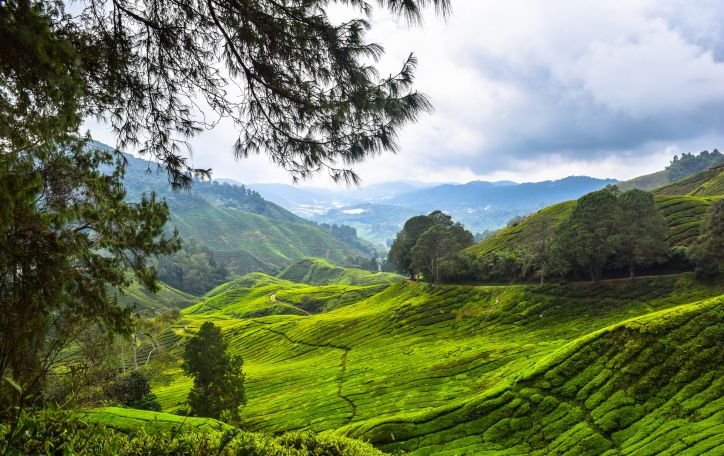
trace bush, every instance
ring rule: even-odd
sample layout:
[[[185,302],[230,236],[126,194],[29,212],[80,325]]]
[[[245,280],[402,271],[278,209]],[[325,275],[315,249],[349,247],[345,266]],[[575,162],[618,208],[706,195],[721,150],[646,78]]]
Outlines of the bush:
[[[160,411],[161,407],[157,400],[156,396],[151,392],[148,380],[141,372],[135,370],[127,374],[123,374],[117,377],[115,381],[108,386],[107,391],[108,396],[113,400],[127,407],[145,410]]]

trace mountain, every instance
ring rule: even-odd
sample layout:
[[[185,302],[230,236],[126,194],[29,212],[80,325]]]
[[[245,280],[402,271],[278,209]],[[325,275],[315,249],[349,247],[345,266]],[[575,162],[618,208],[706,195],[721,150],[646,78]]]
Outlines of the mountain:
[[[477,181],[461,184],[424,185],[417,183],[389,182],[356,189],[333,192],[328,190],[297,187],[281,184],[256,184],[252,185],[261,195],[295,213],[325,224],[344,224],[354,227],[360,236],[376,244],[389,244],[408,218],[439,209],[451,214],[455,220],[463,222],[470,231],[477,232],[499,228],[513,217],[528,214],[555,203],[580,197],[584,194],[618,182],[611,179],[598,179],[582,176],[572,176],[561,180],[519,184],[508,181],[489,182]]]
[[[166,175],[157,165],[127,154],[128,165],[124,182],[130,199],[139,198],[142,193],[153,190],[169,204],[171,216],[170,226],[177,228],[182,238],[193,238],[210,249],[218,260],[226,264],[231,273],[242,274],[254,271],[276,273],[295,261],[309,257],[317,257],[327,259],[339,264],[346,264],[350,258],[369,258],[374,254],[363,241],[338,238],[325,228],[304,219],[279,206],[264,199],[256,192],[244,186],[213,182],[195,182],[191,191],[173,192],[168,184]]]

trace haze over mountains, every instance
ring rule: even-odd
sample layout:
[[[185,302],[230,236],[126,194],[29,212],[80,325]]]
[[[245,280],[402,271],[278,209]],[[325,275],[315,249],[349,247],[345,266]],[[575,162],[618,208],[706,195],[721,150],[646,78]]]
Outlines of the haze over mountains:
[[[583,176],[572,176],[559,180],[520,184],[508,181],[489,182],[477,181],[460,184],[427,185],[392,182],[346,191],[334,191],[322,189],[311,189],[282,184],[254,184],[250,186],[264,197],[301,216],[310,218],[321,223],[349,225],[355,227],[361,237],[377,243],[385,243],[394,237],[406,220],[412,216],[440,209],[450,214],[474,233],[500,228],[512,217],[530,213],[555,203],[577,198],[587,193],[618,182],[612,179],[600,179]]]

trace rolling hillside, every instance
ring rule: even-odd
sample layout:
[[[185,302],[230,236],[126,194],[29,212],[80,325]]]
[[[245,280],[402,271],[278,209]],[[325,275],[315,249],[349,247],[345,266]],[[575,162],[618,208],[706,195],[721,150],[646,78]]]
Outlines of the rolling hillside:
[[[664,216],[669,227],[668,241],[672,245],[689,245],[699,234],[700,225],[712,201],[718,198],[724,197],[724,165],[720,165],[669,185],[653,190],[656,204]],[[549,207],[527,217],[515,226],[504,228],[491,237],[469,247],[467,251],[479,256],[485,256],[496,250],[509,249],[525,246],[535,235],[533,228],[545,218],[553,228],[563,221],[573,207],[576,201],[567,201]]]
[[[374,256],[364,241],[350,242],[335,237],[328,231],[264,199],[257,193],[243,186],[214,182],[196,182],[192,191],[173,192],[168,184],[166,174],[155,165],[127,154],[128,165],[125,180],[129,198],[139,198],[142,193],[153,190],[168,202],[171,210],[171,226],[177,228],[183,238],[193,238],[213,251],[216,258],[227,265],[231,273],[242,274],[255,271],[276,273],[295,261],[311,256],[328,259],[339,264],[345,264],[350,257],[369,257]],[[96,147],[108,147],[96,142]]]
[[[373,274],[368,271],[351,268],[345,268],[337,266],[327,261],[317,258],[306,258],[295,263],[289,266],[278,275],[279,278],[299,283],[303,283],[311,285],[327,285],[331,284],[350,285],[368,285],[387,284],[404,280],[402,276],[395,274],[382,272]]]
[[[305,428],[367,440],[384,451],[402,451],[418,454],[663,454],[716,454],[724,448],[724,377],[720,371],[724,354],[717,345],[724,335],[724,283],[701,284],[686,275],[620,282],[596,287],[586,285],[508,286],[504,287],[430,286],[406,282],[373,288],[317,313],[280,315],[270,311],[279,301],[293,303],[296,295],[324,294],[327,288],[296,284],[267,276],[248,277],[245,285],[262,284],[243,290],[233,283],[205,301],[186,309],[174,333],[182,338],[209,319],[222,327],[235,353],[244,356],[248,402],[242,413],[244,430],[279,432]],[[173,412],[183,405],[191,381],[175,369],[173,383],[153,387],[165,411]],[[359,291],[355,287],[340,286],[325,299],[336,299],[346,291]]]

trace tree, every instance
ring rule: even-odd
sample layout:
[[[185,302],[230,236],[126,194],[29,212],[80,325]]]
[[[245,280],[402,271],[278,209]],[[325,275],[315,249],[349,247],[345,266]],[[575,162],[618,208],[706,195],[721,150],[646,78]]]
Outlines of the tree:
[[[388,261],[394,265],[396,271],[403,274],[408,274],[412,279],[416,278],[419,272],[426,271],[428,275],[432,273],[429,262],[418,257],[417,261],[414,260],[412,251],[423,234],[432,227],[438,225],[444,228],[450,238],[458,244],[460,249],[473,244],[473,235],[460,224],[453,222],[451,216],[441,211],[437,210],[427,215],[416,216],[407,220],[402,229],[397,235],[388,254]],[[426,247],[421,246],[417,253],[425,251]],[[439,262],[435,259],[436,269]],[[436,272],[433,276],[439,276]],[[429,265],[423,267],[424,263]]]
[[[416,270],[422,272],[426,278],[432,279],[433,283],[437,284],[440,279],[440,264],[444,258],[448,257],[455,253],[462,248],[462,244],[458,242],[453,233],[444,226],[440,224],[436,224],[426,230],[418,239],[410,253],[412,265]]]
[[[666,241],[668,227],[666,221],[656,208],[653,195],[649,192],[636,189],[632,189],[621,194],[618,199],[620,210],[618,249],[616,257],[618,263],[628,268],[630,277],[633,278],[637,267],[643,267],[652,265],[665,255],[668,246]]]
[[[145,410],[161,411],[161,408],[156,397],[151,391],[148,380],[139,370],[132,370],[130,373],[120,375],[107,387],[107,394],[112,399],[127,407]]]
[[[698,277],[706,278],[713,277],[724,272],[724,198],[720,198],[713,202],[710,208],[709,214],[702,225],[700,237],[696,243],[691,249],[691,256],[695,267],[695,271]]]
[[[412,262],[411,251],[420,236],[428,229],[436,223],[430,215],[422,215],[413,217],[407,220],[402,229],[396,236],[388,254],[388,261],[394,265],[396,271],[402,274],[408,274],[410,278],[414,280],[417,275]]]
[[[223,340],[220,329],[210,322],[205,322],[197,333],[188,340],[184,348],[182,368],[186,373],[194,378],[193,386],[188,396],[188,402],[191,408],[192,415],[219,419],[223,416],[234,421],[238,420],[239,407],[245,403],[243,364],[242,358],[238,356],[232,356],[228,354],[228,346]]]
[[[153,291],[158,288],[155,273],[148,265],[149,257],[173,252],[178,246],[178,238],[164,234],[164,226],[168,218],[168,208],[152,194],[132,204],[126,201],[122,182],[125,165],[123,156],[86,146],[85,141],[69,139],[65,142],[48,144],[29,150],[0,154],[0,303],[0,376],[12,376],[29,395],[40,392],[47,374],[58,360],[60,354],[92,327],[97,326],[107,331],[130,333],[130,311],[119,306],[115,290],[123,290],[134,279]]]
[[[530,243],[527,258],[528,262],[527,267],[535,270],[540,279],[541,284],[545,283],[545,279],[552,269],[551,255],[553,239],[555,234],[554,223],[550,216],[544,215],[540,215],[529,220],[529,227],[532,237]]]
[[[585,195],[579,199],[568,217],[561,225],[554,240],[554,251],[557,256],[556,261],[564,261],[574,270],[589,272],[592,282],[599,283],[603,268],[618,248],[617,225],[619,218],[618,190],[614,185],[605,188]]]
[[[106,120],[115,132],[119,148],[135,147],[164,164],[174,186],[190,185],[193,175],[207,174],[207,170],[194,169],[179,150],[188,146],[188,138],[226,118],[234,122],[240,133],[233,150],[238,158],[263,151],[298,179],[324,169],[336,180],[357,181],[357,176],[347,167],[382,151],[395,150],[398,129],[431,107],[427,97],[412,89],[416,59],[412,55],[403,62],[398,73],[381,78],[372,63],[382,56],[383,48],[364,39],[370,23],[362,17],[335,24],[327,16],[329,1],[252,1],[85,0],[73,15],[64,12],[65,3],[57,0],[7,0],[0,8],[0,118],[9,120],[0,129],[0,136],[12,138],[11,150],[23,149],[59,134],[73,133],[83,119],[91,115]],[[449,7],[449,0],[380,0],[381,5],[413,22],[420,21],[422,9],[431,3],[444,15]],[[367,2],[336,0],[367,17],[373,9]],[[198,105],[208,106],[207,112],[201,112]]]

